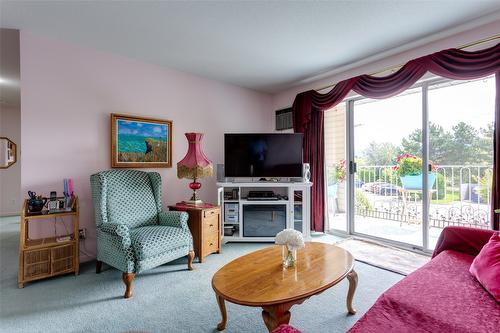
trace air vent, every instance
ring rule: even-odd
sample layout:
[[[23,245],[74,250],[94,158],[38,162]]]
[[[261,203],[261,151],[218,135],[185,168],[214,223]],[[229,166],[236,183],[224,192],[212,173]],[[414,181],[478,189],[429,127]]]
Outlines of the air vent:
[[[275,111],[276,117],[276,130],[281,130],[292,129],[293,127],[293,113],[292,108],[285,108],[287,109],[283,109]]]

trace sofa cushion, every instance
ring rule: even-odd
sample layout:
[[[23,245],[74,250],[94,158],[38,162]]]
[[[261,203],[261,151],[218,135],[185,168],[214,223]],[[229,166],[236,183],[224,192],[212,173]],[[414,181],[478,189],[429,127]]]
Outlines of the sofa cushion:
[[[136,228],[130,231],[130,236],[132,241],[132,245],[137,259],[142,260],[173,250],[183,246],[190,247],[191,237],[189,231],[180,228],[167,226],[160,226],[156,225],[154,226],[145,226]]]
[[[484,290],[478,282],[469,272],[469,268],[475,256],[450,250],[445,250],[428,263],[399,282],[379,297],[375,304],[353,327],[349,332],[377,333],[382,332],[398,332],[427,333],[431,332],[478,333],[495,332],[500,326],[500,306],[490,294]]]
[[[493,297],[495,298],[497,302],[500,302],[500,235],[497,231],[491,237],[489,241],[475,258],[470,267],[470,272]]]

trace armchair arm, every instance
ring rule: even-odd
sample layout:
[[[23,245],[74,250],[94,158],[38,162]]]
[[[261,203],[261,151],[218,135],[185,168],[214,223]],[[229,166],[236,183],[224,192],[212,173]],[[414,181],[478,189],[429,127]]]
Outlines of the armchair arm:
[[[162,225],[176,227],[181,228],[185,230],[189,230],[188,224],[187,223],[189,215],[185,212],[177,211],[161,211],[158,216],[159,216],[159,224]]]
[[[476,256],[485,244],[487,243],[494,232],[493,230],[488,230],[463,227],[445,227],[441,233],[432,256],[433,258],[441,252],[445,250],[453,250]]]
[[[128,226],[124,224],[112,223],[103,223],[97,227],[100,231],[113,235],[117,236],[120,238],[123,248],[128,249],[131,245],[131,240],[130,236],[129,227]]]

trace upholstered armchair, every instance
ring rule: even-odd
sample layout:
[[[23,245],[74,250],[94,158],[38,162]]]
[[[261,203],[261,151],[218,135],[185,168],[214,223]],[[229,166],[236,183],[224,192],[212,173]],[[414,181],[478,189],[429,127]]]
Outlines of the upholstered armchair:
[[[184,256],[188,255],[188,269],[193,270],[192,262],[194,257],[192,236],[187,225],[188,215],[184,212],[178,212],[162,211],[161,194],[161,176],[155,172],[146,172],[135,170],[110,170],[97,173],[90,177],[95,214],[97,241],[97,257],[96,272],[100,273],[103,262],[123,272],[122,276],[126,289],[124,297],[128,298],[132,296],[131,284],[136,274]]]

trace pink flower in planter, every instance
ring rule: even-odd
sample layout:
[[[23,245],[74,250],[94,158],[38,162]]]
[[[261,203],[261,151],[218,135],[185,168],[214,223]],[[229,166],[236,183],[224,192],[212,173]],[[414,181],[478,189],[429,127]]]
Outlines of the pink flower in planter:
[[[422,158],[412,154],[406,153],[397,157],[397,165],[393,167],[393,171],[397,172],[400,177],[415,175],[419,175],[422,174]],[[438,167],[433,162],[429,160],[430,170],[433,173],[437,172]]]
[[[433,161],[429,160],[429,163],[431,167],[431,171],[434,172],[436,172],[438,168],[439,167],[435,164],[434,163]]]

